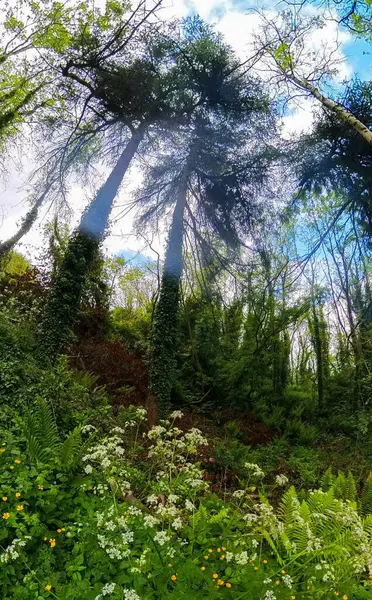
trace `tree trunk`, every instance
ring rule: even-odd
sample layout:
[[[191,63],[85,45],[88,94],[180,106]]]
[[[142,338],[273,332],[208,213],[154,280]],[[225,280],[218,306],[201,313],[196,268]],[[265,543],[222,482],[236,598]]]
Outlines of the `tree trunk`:
[[[44,310],[40,335],[40,354],[42,359],[53,364],[59,354],[63,354],[74,339],[73,331],[77,320],[82,293],[88,277],[90,269],[99,250],[99,244],[104,236],[113,202],[122,181],[144,135],[142,127],[135,132],[125,148],[113,170],[82,217],[79,227],[70,240],[60,267],[52,283],[52,288]]]
[[[356,130],[359,134],[368,144],[372,144],[372,131],[362,122],[341,105],[335,102],[323,94],[313,85],[309,81],[299,78],[293,74],[289,77],[295,84],[297,86],[305,90],[309,91],[311,95],[317,99],[323,106],[334,113],[351,127]]]
[[[315,299],[313,297],[312,302],[312,324],[309,326],[312,331],[312,338],[316,361],[317,388],[318,390],[318,405],[320,409],[324,408],[324,387],[325,381],[324,364],[323,347],[321,335],[321,329],[316,307]]]
[[[114,168],[105,183],[98,192],[96,197],[90,205],[83,215],[78,229],[81,234],[100,242],[104,236],[112,206],[119,187],[142,140],[144,135],[144,130],[141,126],[132,136]]]
[[[165,418],[170,407],[171,392],[175,374],[178,339],[180,292],[180,287],[183,265],[182,255],[184,226],[183,221],[186,204],[187,184],[187,177],[185,173],[179,184],[176,204],[174,209],[172,222],[167,245],[164,267],[158,303],[155,312],[151,337],[150,356],[150,391],[158,404],[158,414],[159,418]]]
[[[31,209],[26,215],[23,220],[21,225],[16,233],[12,237],[5,241],[0,243],[0,260],[2,260],[8,252],[10,252],[14,247],[22,238],[22,237],[28,233],[35,222],[38,216],[38,212],[44,201],[53,184],[47,186],[44,192],[40,195]]]

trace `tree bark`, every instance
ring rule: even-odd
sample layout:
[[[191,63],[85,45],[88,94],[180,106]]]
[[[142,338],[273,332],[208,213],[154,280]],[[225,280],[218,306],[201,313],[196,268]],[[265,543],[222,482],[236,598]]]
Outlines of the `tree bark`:
[[[31,209],[26,215],[23,220],[21,225],[16,233],[12,237],[5,241],[0,243],[0,260],[4,258],[7,253],[11,251],[14,247],[30,230],[37,219],[39,210],[43,203],[53,184],[47,186],[44,192],[40,195]]]
[[[351,127],[356,130],[359,134],[368,144],[372,144],[372,131],[362,122],[343,107],[323,94],[313,85],[307,80],[298,78],[296,75],[292,74],[289,77],[295,85],[307,91],[321,103],[326,108],[334,113]]]
[[[135,131],[106,181],[98,192],[96,197],[90,204],[88,208],[83,215],[78,229],[80,233],[88,237],[99,241],[103,238],[113,203],[120,185],[141,142],[144,136],[144,129],[141,127]]]
[[[140,127],[132,136],[111,173],[84,214],[77,230],[70,239],[60,267],[54,279],[49,297],[44,310],[40,335],[40,356],[43,361],[53,364],[58,356],[65,352],[74,339],[74,328],[77,322],[82,294],[84,290],[90,270],[99,250],[99,244],[103,239],[115,196],[144,135],[144,128]]]
[[[180,286],[183,267],[183,253],[184,215],[186,206],[187,184],[187,175],[185,172],[178,186],[177,198],[168,239],[163,273],[158,303],[155,312],[151,337],[150,356],[150,391],[157,403],[159,418],[165,418],[170,407],[171,393],[175,374],[178,339],[180,293]]]

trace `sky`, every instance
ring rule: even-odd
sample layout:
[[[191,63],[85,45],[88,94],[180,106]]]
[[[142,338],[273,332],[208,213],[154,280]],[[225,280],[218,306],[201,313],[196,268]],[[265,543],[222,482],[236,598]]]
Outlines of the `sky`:
[[[212,24],[224,35],[226,42],[230,44],[243,60],[250,55],[253,34],[258,30],[259,16],[250,12],[253,5],[251,0],[165,0],[166,4],[163,9],[163,18],[180,17],[197,14]],[[144,237],[136,237],[133,232],[133,213],[122,216],[131,191],[140,180],[139,170],[133,167],[119,194],[112,215],[112,223],[110,235],[105,239],[104,248],[108,253],[128,257],[138,262],[143,256],[156,257]],[[340,30],[335,22],[329,22],[325,28],[315,31],[309,42],[314,51],[318,51],[324,41],[334,48],[337,40],[340,45],[339,54],[340,62],[338,78],[339,83],[356,75],[368,79],[371,66],[372,58],[365,53],[370,51],[367,44],[356,40],[348,32]],[[25,152],[22,171],[16,171],[10,162],[10,173],[8,178],[0,184],[0,239],[6,239],[16,231],[19,221],[29,208],[25,200],[26,195],[25,184],[32,165]],[[284,133],[288,136],[308,130],[311,126],[313,116],[314,104],[311,100],[302,98],[296,105],[292,105],[283,120]],[[42,228],[53,215],[53,208],[45,207],[42,211],[38,222],[24,239],[18,249],[31,258],[37,256],[43,244]],[[71,204],[76,208],[70,226],[76,225],[87,201],[87,191],[76,187],[71,190]],[[162,256],[165,244],[165,236],[162,232],[159,236],[153,235],[149,243]],[[273,15],[276,10],[276,4],[269,0],[268,8]],[[105,171],[101,174],[104,182]],[[336,80],[333,85],[338,85]]]

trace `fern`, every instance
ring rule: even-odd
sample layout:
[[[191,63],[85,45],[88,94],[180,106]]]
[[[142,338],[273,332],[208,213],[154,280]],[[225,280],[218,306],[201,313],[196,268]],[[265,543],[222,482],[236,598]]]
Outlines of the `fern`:
[[[82,445],[81,432],[81,427],[76,427],[67,437],[63,443],[60,448],[59,454],[59,458],[61,463],[67,471],[71,471],[76,467],[79,462],[84,451],[84,446]]]
[[[355,480],[351,472],[348,473],[347,478],[343,473],[339,471],[338,475],[333,484],[333,487],[335,491],[335,496],[343,500],[355,501],[357,496],[356,485]]]
[[[333,468],[329,467],[322,477],[320,483],[320,485],[323,490],[327,490],[328,489],[333,485],[335,480],[335,476],[333,474],[332,469]]]
[[[32,461],[50,463],[58,461],[64,470],[70,471],[76,467],[80,460],[85,447],[82,443],[81,434],[81,428],[77,427],[62,441],[51,409],[48,403],[43,398],[39,398],[34,405],[32,410],[27,411],[23,420],[22,425],[27,444],[28,453]]]
[[[43,462],[48,462],[54,458],[61,443],[56,423],[51,410],[47,402],[42,398],[38,398],[35,403],[32,409],[26,412],[23,422],[23,429],[27,444],[29,454],[32,460]]]
[[[371,471],[368,477],[365,488],[363,491],[360,502],[360,510],[362,515],[364,516],[372,513],[372,473]]]

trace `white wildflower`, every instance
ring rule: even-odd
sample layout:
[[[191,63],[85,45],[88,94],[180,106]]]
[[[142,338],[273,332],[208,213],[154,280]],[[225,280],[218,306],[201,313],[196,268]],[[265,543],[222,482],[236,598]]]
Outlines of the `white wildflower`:
[[[183,413],[177,409],[170,414],[170,418],[173,419],[179,419],[183,417]]]
[[[254,463],[248,463],[248,462],[243,466],[252,473],[252,475],[258,478],[263,478],[265,475],[264,471],[256,464]]]
[[[161,546],[163,546],[166,542],[170,541],[170,538],[165,531],[158,531],[154,537],[154,541],[158,543]]]
[[[236,490],[235,492],[234,490],[233,497],[234,497],[239,499],[243,497],[245,493],[245,490]]]
[[[180,517],[179,517],[175,519],[172,524],[172,527],[177,530],[182,528],[183,526],[183,525],[182,521]]]
[[[157,497],[154,493],[153,495],[148,496],[147,501],[146,499],[147,504],[152,505],[154,505],[158,503],[158,495]]]
[[[235,560],[237,564],[241,565],[245,565],[248,563],[249,559],[248,554],[246,551],[243,551],[235,555]]]
[[[289,480],[284,474],[278,474],[275,478],[276,482],[279,486],[283,486],[287,484]]]
[[[133,590],[131,590],[124,588],[123,591],[123,596],[124,600],[140,600],[140,598],[138,594]]]
[[[144,523],[145,527],[153,527],[157,524],[159,523],[159,519],[151,515],[146,515],[144,518]]]
[[[95,427],[92,425],[89,424],[81,428],[81,433],[85,434],[90,432],[92,431],[96,431],[96,427]]]
[[[177,495],[171,494],[168,497],[168,502],[174,504],[179,500],[179,497]]]

